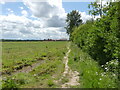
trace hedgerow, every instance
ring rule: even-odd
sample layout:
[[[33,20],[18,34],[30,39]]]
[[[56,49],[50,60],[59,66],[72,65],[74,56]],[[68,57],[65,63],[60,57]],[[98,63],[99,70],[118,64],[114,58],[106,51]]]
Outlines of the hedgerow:
[[[120,66],[119,68],[120,54],[120,16],[119,12],[120,8],[120,2],[112,3],[110,3],[107,7],[108,11],[102,17],[97,19],[98,20],[92,21],[88,21],[84,24],[79,26],[79,27],[74,28],[73,32],[70,38],[74,43],[84,51],[88,53],[91,57],[99,63],[99,65],[103,65],[106,66],[106,63],[109,63],[108,67],[109,71],[113,72],[114,73],[119,77],[120,72],[119,74]],[[117,66],[110,64],[112,62],[117,62]],[[104,70],[106,69],[104,66]]]
[[[75,43],[81,48],[85,51],[87,52],[96,60],[101,64],[104,64],[109,61],[114,60],[120,60],[120,30],[118,22],[117,10],[117,5],[116,3],[114,4],[113,2],[113,5],[116,5],[116,6],[114,6],[110,9],[108,11],[106,17],[105,15],[102,17],[93,22],[94,21],[90,21],[84,24],[79,26],[78,28],[74,28],[74,32],[72,33],[71,40]]]

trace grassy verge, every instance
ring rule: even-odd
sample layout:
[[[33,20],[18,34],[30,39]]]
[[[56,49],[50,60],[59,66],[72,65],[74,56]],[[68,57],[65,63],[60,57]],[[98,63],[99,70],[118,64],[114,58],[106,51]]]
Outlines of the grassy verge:
[[[117,87],[116,80],[117,76],[111,75],[111,73],[109,72],[104,72],[102,68],[99,66],[97,62],[92,59],[89,55],[81,51],[80,48],[79,49],[76,45],[72,44],[71,47],[71,51],[69,55],[69,61],[68,63],[71,68],[72,69],[78,71],[80,74],[80,78],[79,83],[80,81],[80,86],[76,86],[76,87],[85,88],[115,88]]]

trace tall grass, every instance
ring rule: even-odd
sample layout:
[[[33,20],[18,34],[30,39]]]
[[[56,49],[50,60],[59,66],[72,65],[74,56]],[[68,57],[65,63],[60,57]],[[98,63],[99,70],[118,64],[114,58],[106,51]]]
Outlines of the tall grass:
[[[111,75],[111,73],[110,72],[106,72],[99,66],[98,62],[97,62],[94,60],[87,54],[82,51],[80,51],[82,50],[75,45],[73,43],[71,46],[71,51],[69,57],[69,65],[73,70],[77,70],[80,74],[80,78],[79,83],[80,81],[80,86],[76,86],[82,88],[117,88],[117,84],[116,81],[117,76]]]

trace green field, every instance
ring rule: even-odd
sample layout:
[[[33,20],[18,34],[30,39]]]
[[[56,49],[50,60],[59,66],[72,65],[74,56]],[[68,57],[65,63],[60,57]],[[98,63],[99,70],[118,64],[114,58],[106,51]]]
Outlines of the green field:
[[[64,57],[67,51],[67,47],[68,43],[67,41],[51,42],[44,41],[46,42],[3,42],[2,45],[2,70],[3,80],[2,82],[3,88],[8,87],[6,88],[17,87],[30,87],[28,88],[35,87],[59,87],[55,82],[54,84],[54,80],[58,80],[61,76],[63,71],[64,71],[63,57]],[[23,72],[16,72],[26,67],[29,67],[37,63],[41,63],[35,67],[30,71],[29,72],[29,69],[27,73]]]
[[[73,4],[69,3],[68,5],[61,2],[63,1],[53,3],[48,0],[44,0],[48,2],[43,3],[33,3],[26,0],[26,2],[20,3],[19,9],[21,10],[21,14],[14,13],[13,7],[6,8],[14,3],[10,4],[4,2],[0,3],[1,4],[5,4],[5,10],[6,14],[1,15],[2,19],[0,21],[3,21],[1,31],[3,28],[3,34],[0,38],[0,44],[2,41],[2,63],[0,63],[1,68],[0,69],[0,89],[7,90],[11,90],[14,88],[18,89],[21,88],[69,88],[101,88],[110,89],[115,88],[115,90],[120,90],[120,0],[95,0],[95,2],[88,2],[83,4],[84,8],[78,2]],[[75,5],[77,10],[72,10],[72,8],[75,9]],[[19,6],[18,2],[15,8]],[[49,7],[45,8],[44,9],[44,5]],[[24,6],[21,7],[22,3]],[[41,7],[37,7],[40,5],[41,4]],[[42,38],[39,40],[35,39]]]
[[[101,67],[98,62],[93,59],[92,58],[88,53],[84,52],[76,45],[71,42],[63,41],[45,41],[43,42],[3,42],[2,45],[2,71],[1,69],[2,75],[2,88],[61,88],[64,84],[69,83],[71,84],[65,87],[76,88],[116,88],[119,86],[117,85],[118,81],[116,71],[113,72],[109,71],[105,71],[104,68],[110,69],[110,67],[106,67],[107,63],[104,65],[105,67]],[[72,72],[76,71],[79,73],[78,76],[79,77],[78,82],[81,85],[74,85],[72,87],[71,82],[72,78],[76,79],[76,76],[69,71],[72,70]],[[68,58],[68,67],[69,67],[68,71],[64,77],[63,75],[66,69],[65,58],[65,57]],[[67,57],[67,54],[70,49],[70,52]],[[73,85],[74,83],[75,82],[72,82]],[[110,62],[113,63],[115,62]]]

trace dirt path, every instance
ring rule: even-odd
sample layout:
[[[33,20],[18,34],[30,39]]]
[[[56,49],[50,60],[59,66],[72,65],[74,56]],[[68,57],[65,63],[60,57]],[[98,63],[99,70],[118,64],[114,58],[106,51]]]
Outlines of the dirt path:
[[[69,44],[68,49],[68,53],[67,51],[65,58],[64,56],[65,69],[64,74],[63,72],[63,77],[65,77],[69,79],[69,81],[63,84],[62,87],[63,88],[69,88],[71,86],[76,86],[80,84],[79,82],[78,84],[79,79],[79,75],[78,77],[79,73],[76,71],[72,71],[68,65],[68,56],[71,50],[69,47],[71,46]]]

